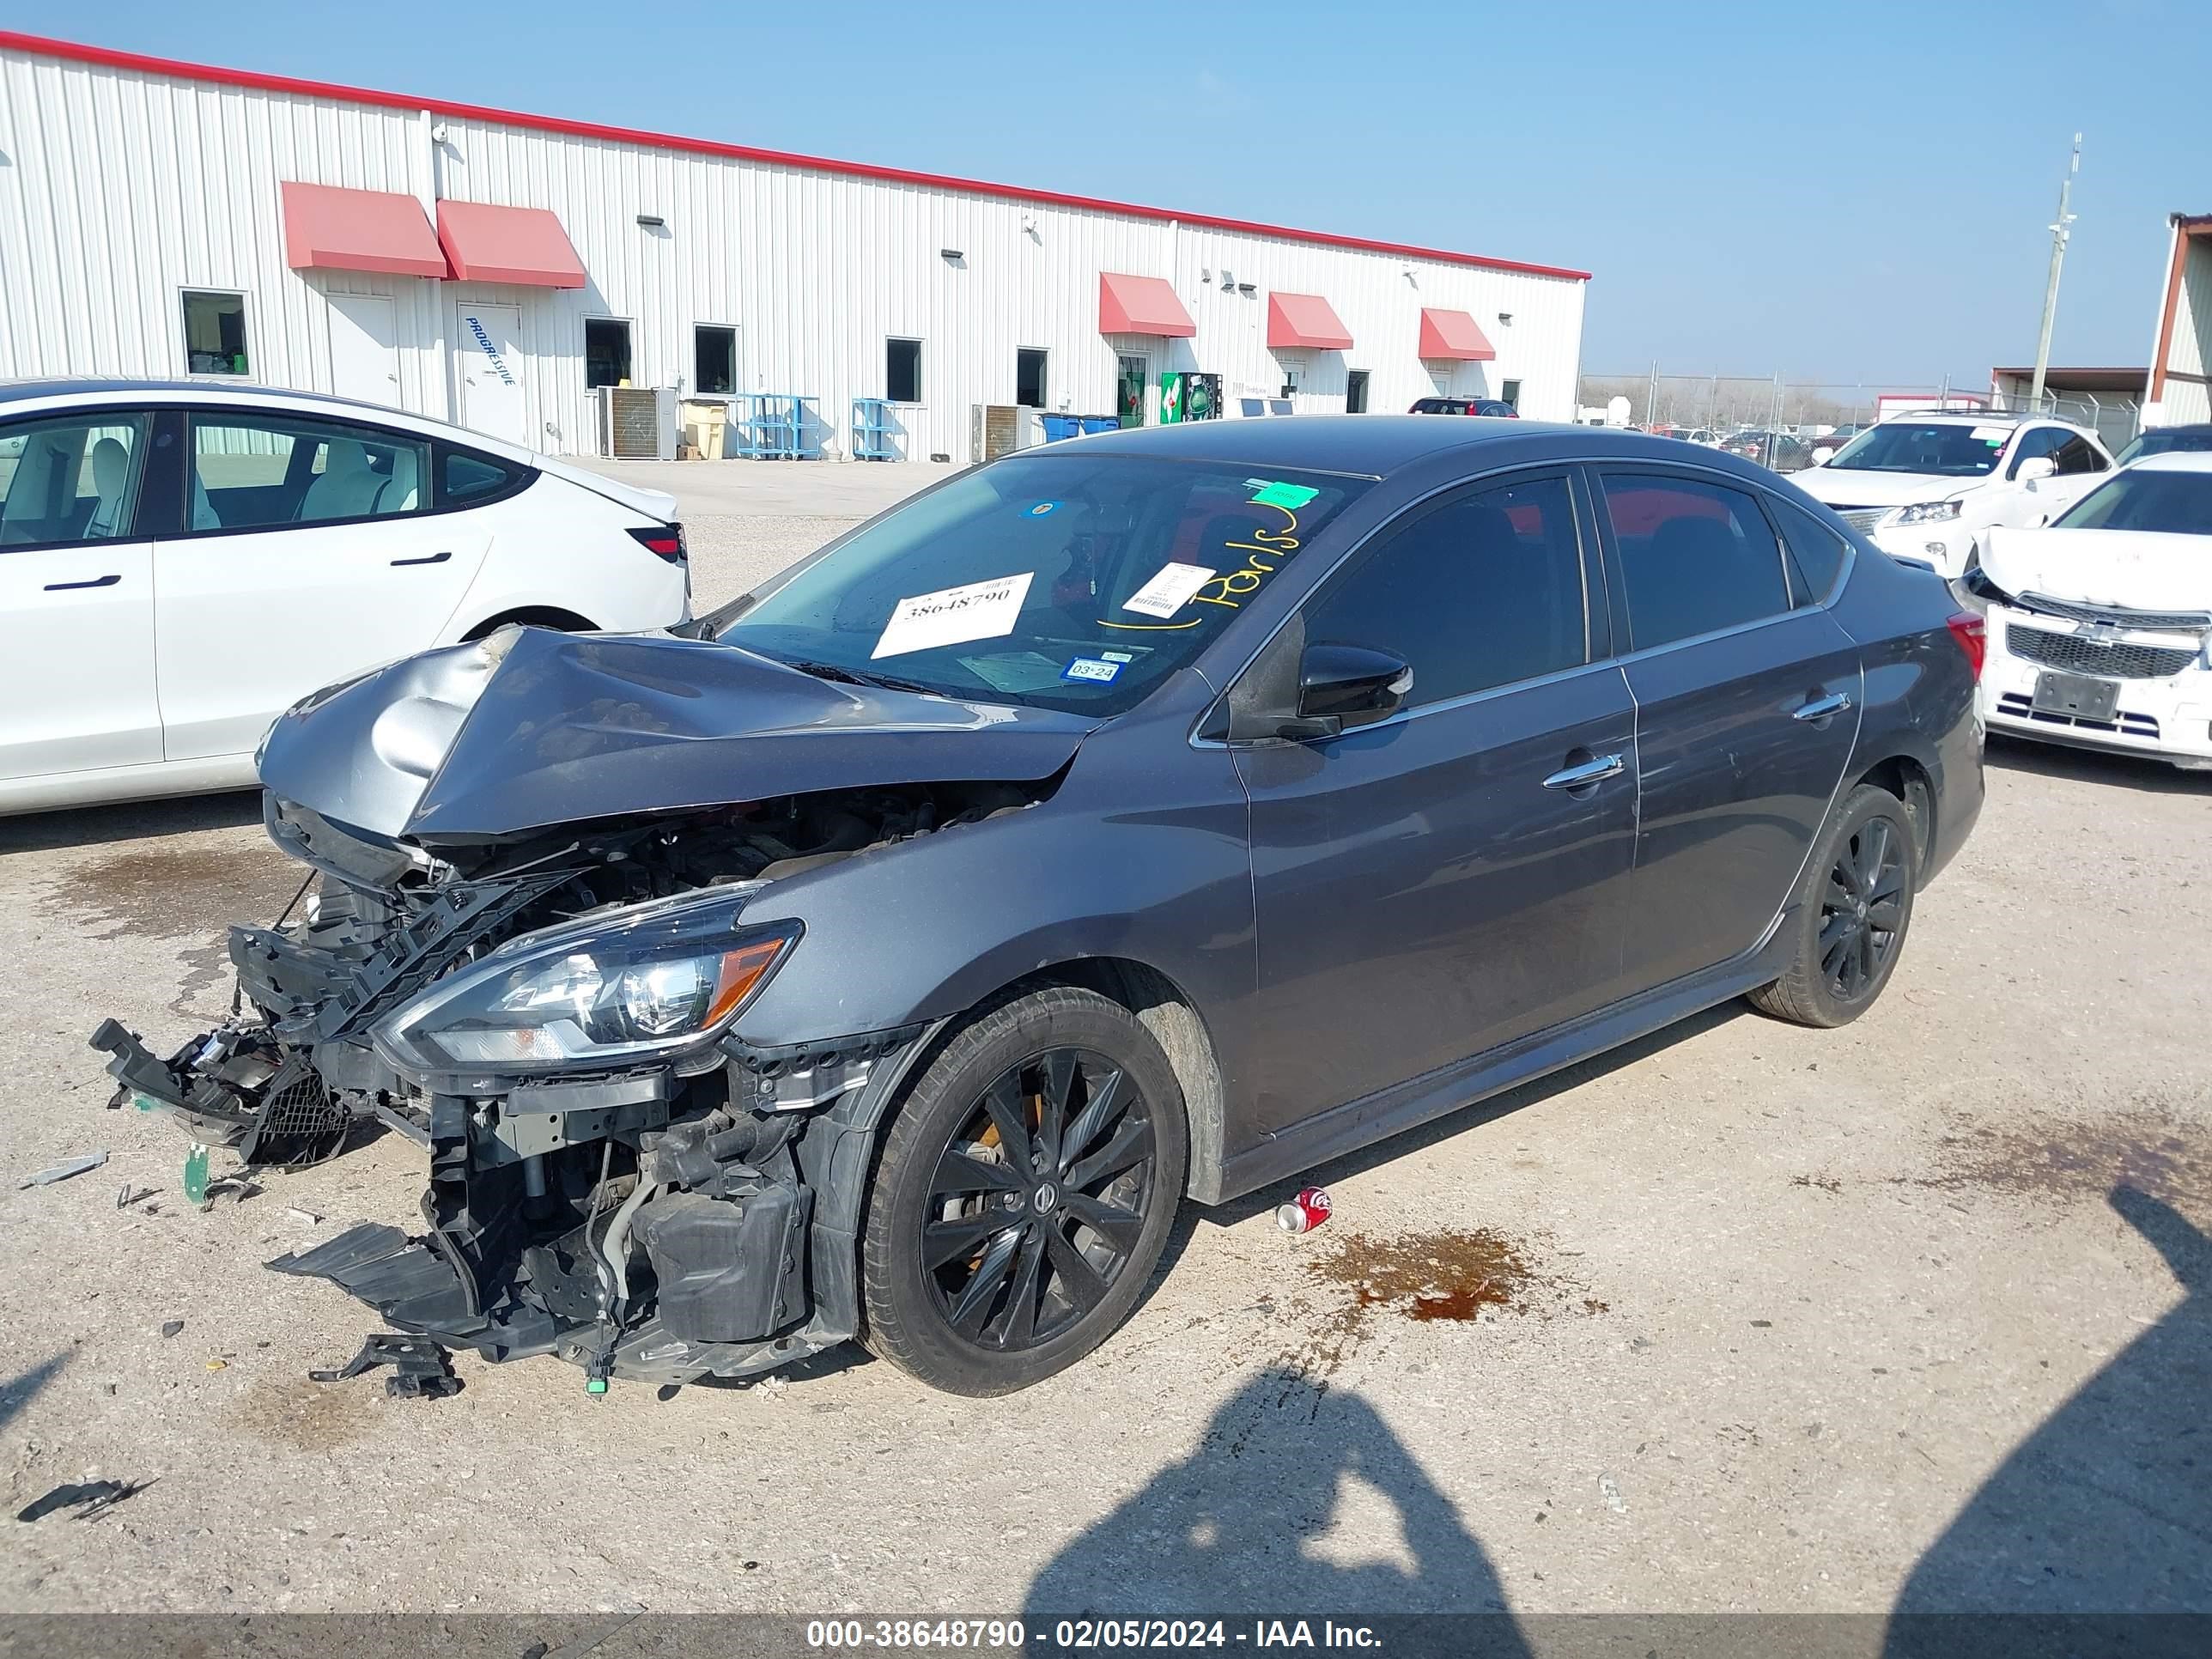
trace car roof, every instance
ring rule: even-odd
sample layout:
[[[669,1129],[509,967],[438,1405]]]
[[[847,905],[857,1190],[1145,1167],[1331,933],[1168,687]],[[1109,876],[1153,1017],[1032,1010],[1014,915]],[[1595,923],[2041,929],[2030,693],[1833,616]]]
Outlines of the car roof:
[[[255,404],[334,417],[349,416],[453,441],[526,465],[541,465],[544,458],[520,446],[413,412],[331,395],[228,380],[189,379],[52,378],[0,380],[0,416],[45,407],[147,400],[166,404]]]
[[[2142,437],[2154,437],[2173,435],[2212,435],[2212,422],[2187,423],[2147,428],[2136,435]]]
[[[1454,456],[1468,470],[1578,460],[1668,462],[1731,473],[1771,487],[1777,480],[1763,468],[1711,448],[1626,429],[1492,417],[1443,420],[1419,415],[1334,414],[1218,420],[1114,431],[1030,447],[1002,458],[993,465],[1016,465],[1029,458],[1061,453],[1124,454],[1248,467],[1333,472],[1381,479],[1443,457]]]
[[[2212,473],[2212,451],[2167,451],[2140,457],[2130,463],[2126,470],[2195,471]]]

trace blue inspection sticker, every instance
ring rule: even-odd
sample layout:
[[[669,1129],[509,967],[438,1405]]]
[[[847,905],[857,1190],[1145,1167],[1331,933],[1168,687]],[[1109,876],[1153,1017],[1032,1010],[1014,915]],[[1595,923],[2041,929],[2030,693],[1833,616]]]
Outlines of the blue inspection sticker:
[[[1054,501],[1040,501],[1029,509],[1029,515],[1038,517],[1045,516],[1054,511],[1058,504]]]
[[[1070,663],[1060,676],[1063,680],[1110,683],[1118,676],[1122,665],[1121,662],[1091,658],[1079,658]]]

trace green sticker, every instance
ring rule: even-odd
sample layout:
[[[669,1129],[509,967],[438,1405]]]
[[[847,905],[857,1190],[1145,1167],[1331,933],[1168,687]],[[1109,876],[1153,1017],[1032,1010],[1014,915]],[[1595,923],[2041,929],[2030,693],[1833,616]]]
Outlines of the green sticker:
[[[1252,504],[1270,506],[1293,512],[1312,501],[1319,493],[1317,489],[1278,481],[1248,479],[1248,486],[1256,489]]]

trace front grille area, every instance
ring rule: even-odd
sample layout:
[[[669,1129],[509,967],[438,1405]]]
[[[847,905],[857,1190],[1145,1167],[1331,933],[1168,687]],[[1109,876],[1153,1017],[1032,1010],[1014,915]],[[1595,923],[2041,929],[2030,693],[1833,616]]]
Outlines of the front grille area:
[[[1833,509],[1852,531],[1861,534],[1869,533],[1875,526],[1893,509],[1884,507],[1838,507]]]
[[[2013,624],[2006,629],[2006,644],[2011,654],[2021,659],[2065,671],[2118,679],[2163,678],[2181,672],[2195,660],[2197,653],[2190,649],[2103,642],[2079,635],[2062,635]]]
[[[2040,724],[2125,736],[2156,741],[2161,734],[2157,718],[2145,714],[2118,710],[2113,721],[2099,721],[2033,709],[2030,697],[2015,692],[2001,696],[1998,712],[2005,716]]]
[[[2029,591],[2021,595],[2021,603],[2040,613],[2078,621],[2144,630],[2204,631],[2212,629],[2212,611],[2152,611],[2057,599]]]

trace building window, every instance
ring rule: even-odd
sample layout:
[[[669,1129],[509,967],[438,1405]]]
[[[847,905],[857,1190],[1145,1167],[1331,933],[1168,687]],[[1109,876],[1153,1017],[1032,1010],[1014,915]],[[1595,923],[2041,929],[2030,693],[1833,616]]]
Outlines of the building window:
[[[246,333],[245,295],[240,293],[187,290],[181,295],[187,373],[197,374],[247,375],[250,372]]]
[[[1501,386],[1500,399],[1517,410],[1522,383],[1519,379],[1503,380]]]
[[[885,398],[892,403],[917,404],[921,400],[921,341],[911,338],[890,337],[886,342]]]
[[[593,318],[584,319],[586,388],[628,384],[631,378],[630,325],[625,319]]]
[[[725,395],[735,392],[736,328],[724,325],[699,325],[695,327],[695,360],[694,390],[700,394]]]
[[[1368,407],[1369,371],[1350,370],[1347,374],[1346,400],[1346,412],[1350,413],[1367,412]]]
[[[1042,409],[1047,404],[1047,352],[1041,349],[1021,349],[1017,351],[1017,382],[1015,401],[1018,405]]]

